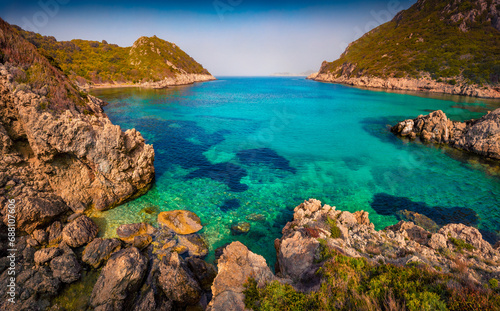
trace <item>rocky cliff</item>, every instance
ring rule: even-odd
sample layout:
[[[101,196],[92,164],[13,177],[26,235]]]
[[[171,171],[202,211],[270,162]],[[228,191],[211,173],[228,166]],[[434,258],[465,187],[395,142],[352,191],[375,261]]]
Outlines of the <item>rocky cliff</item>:
[[[146,144],[140,133],[132,129],[124,132],[117,126],[112,124],[101,107],[104,103],[96,98],[78,91],[57,68],[51,65],[47,59],[39,54],[34,46],[21,37],[4,21],[0,19],[0,154],[0,200],[2,217],[7,220],[6,203],[9,198],[17,201],[17,229],[31,233],[36,229],[50,224],[53,220],[71,210],[81,212],[90,207],[102,210],[115,206],[146,191],[154,178],[154,151],[152,146]]]
[[[400,122],[390,129],[392,132],[403,137],[407,137],[411,139],[419,139],[425,142],[441,144],[447,144],[455,148],[472,152],[484,157],[500,160],[500,109],[496,109],[477,120],[472,120],[464,122],[450,121],[442,111],[435,111],[426,116],[419,116],[415,119],[410,119]]]
[[[420,0],[407,10],[401,11],[390,21],[370,31],[359,39],[349,45],[339,59],[332,62],[323,62],[318,73],[312,74],[307,78],[319,81],[339,83],[357,86],[401,90],[433,92],[493,98],[500,98],[500,64],[498,57],[500,50],[500,22],[499,15],[500,1],[478,0],[472,1]]]
[[[215,80],[213,76],[202,66],[175,44],[161,39],[155,36],[138,38],[131,47],[122,47],[102,41],[92,41],[75,39],[70,41],[57,41],[54,37],[44,36],[15,27],[18,33],[38,48],[39,52],[44,56],[55,66],[59,68],[73,81],[82,88],[86,89],[96,87],[136,87],[159,88]]]

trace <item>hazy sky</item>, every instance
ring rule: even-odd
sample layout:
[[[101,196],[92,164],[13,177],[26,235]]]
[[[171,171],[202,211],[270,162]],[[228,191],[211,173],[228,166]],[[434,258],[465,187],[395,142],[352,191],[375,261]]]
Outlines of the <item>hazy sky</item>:
[[[340,55],[348,44],[369,30],[392,18],[399,11],[412,5],[416,0],[336,1],[317,0],[303,1],[289,0],[285,1],[237,0],[157,1],[132,1],[128,0],[114,1],[42,0],[8,1],[0,0],[0,16],[8,22],[45,35],[51,35],[60,40],[83,39],[105,41],[123,46],[131,46],[138,37],[155,35],[176,44],[216,76],[231,75],[267,75],[277,72],[300,73],[309,70],[318,70],[323,60],[333,61]]]

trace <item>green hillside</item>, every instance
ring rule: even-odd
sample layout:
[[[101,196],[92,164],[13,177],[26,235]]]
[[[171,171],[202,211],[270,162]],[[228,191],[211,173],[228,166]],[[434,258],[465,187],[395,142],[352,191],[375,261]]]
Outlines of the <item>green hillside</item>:
[[[77,39],[69,41],[58,41],[53,37],[25,31],[16,26],[18,33],[37,47],[38,51],[48,59],[54,66],[59,68],[72,80],[82,85],[88,82],[99,84],[113,82],[131,82],[135,83],[151,81],[160,81],[167,77],[173,77],[178,73],[201,74],[209,74],[209,72],[176,45],[155,37],[142,37],[137,40],[132,47],[121,47],[115,44],[109,44],[105,41],[90,41]]]
[[[457,81],[476,84],[498,84],[500,76],[500,5],[498,0],[457,1],[433,0],[420,0],[410,8],[397,14],[394,19],[372,30],[350,45],[337,61],[323,63],[320,73],[333,73],[336,77],[345,76],[349,77],[372,76],[384,78],[392,77],[419,78],[427,73],[438,82],[445,81],[454,85]]]

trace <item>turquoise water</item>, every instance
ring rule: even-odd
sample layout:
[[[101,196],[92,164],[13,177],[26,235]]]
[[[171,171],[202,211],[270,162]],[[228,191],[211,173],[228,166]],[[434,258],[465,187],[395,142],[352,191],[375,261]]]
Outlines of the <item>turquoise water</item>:
[[[121,89],[95,90],[95,95],[109,102],[105,109],[112,122],[125,129],[136,128],[155,149],[156,182],[146,195],[109,211],[93,214],[106,236],[113,236],[117,226],[124,223],[147,221],[155,223],[158,211],[188,209],[199,215],[205,227],[201,232],[208,241],[212,251],[225,243],[238,240],[266,258],[271,265],[275,262],[274,239],[280,237],[282,228],[292,217],[294,207],[309,198],[316,198],[339,209],[351,211],[364,210],[369,212],[371,220],[378,230],[397,222],[396,212],[401,209],[413,210],[427,215],[438,223],[461,222],[476,226],[493,242],[500,229],[500,182],[495,165],[484,165],[475,157],[446,148],[407,142],[393,136],[388,129],[388,125],[439,109],[455,120],[478,118],[486,112],[500,106],[498,102],[445,96],[434,98],[365,90],[338,85],[320,83],[299,78],[244,78],[230,77],[211,82],[161,90]],[[232,235],[230,226],[240,221],[250,222],[251,228],[247,234]]]

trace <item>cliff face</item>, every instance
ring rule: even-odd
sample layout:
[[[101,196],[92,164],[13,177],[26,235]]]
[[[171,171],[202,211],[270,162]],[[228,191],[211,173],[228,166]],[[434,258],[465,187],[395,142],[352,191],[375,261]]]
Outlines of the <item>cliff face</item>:
[[[487,1],[483,0],[469,1],[420,0],[411,7],[397,14],[394,19],[370,31],[354,42],[350,44],[338,60],[323,63],[318,73],[312,75],[308,78],[319,81],[340,83],[358,86],[402,90],[434,92],[492,98],[500,98],[500,62],[498,58],[500,51],[500,37],[499,0]]]
[[[408,137],[412,139],[418,138],[425,142],[447,144],[458,149],[469,151],[485,157],[500,160],[500,109],[496,109],[477,120],[473,120],[464,122],[450,121],[442,111],[435,111],[426,116],[420,116],[415,119],[410,119],[400,122],[391,129],[392,132],[403,137]]]
[[[187,54],[175,44],[156,37],[141,37],[135,41],[132,47],[120,47],[115,44],[110,44],[105,41],[90,41],[84,40],[58,41],[54,38],[25,31],[20,28],[15,28],[18,33],[37,47],[39,51],[55,66],[60,68],[69,78],[82,88],[97,87],[130,86],[135,86],[157,88],[214,80],[215,78],[200,64]]]
[[[117,126],[112,124],[101,107],[104,103],[97,98],[81,93],[28,42],[21,37],[4,21],[0,20],[0,112],[0,201],[3,220],[7,220],[6,202],[9,198],[17,201],[17,228],[30,233],[37,228],[51,223],[54,219],[70,210],[81,212],[91,206],[101,210],[110,208],[147,190],[154,177],[154,151],[152,146],[146,144],[140,133],[132,129],[124,132]]]

